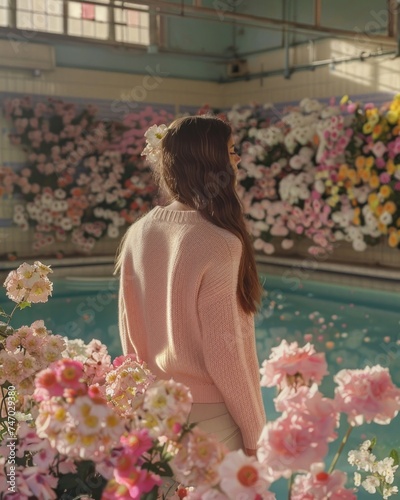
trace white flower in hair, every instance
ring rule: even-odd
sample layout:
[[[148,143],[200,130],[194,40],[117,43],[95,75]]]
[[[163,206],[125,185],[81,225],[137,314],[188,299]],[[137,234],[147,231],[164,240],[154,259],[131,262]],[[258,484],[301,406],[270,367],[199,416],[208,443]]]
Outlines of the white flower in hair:
[[[140,155],[146,156],[147,161],[154,165],[156,165],[161,159],[161,141],[167,132],[168,128],[164,123],[160,125],[153,125],[148,129],[144,135],[146,139],[146,146]]]

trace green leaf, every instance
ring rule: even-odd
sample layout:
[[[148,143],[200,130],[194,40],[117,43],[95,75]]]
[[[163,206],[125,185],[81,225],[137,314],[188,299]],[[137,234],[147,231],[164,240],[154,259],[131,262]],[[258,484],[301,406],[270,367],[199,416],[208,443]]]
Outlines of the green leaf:
[[[147,470],[153,472],[158,475],[165,477],[173,477],[173,472],[169,464],[164,461],[158,461],[153,463],[154,462],[147,463],[142,465],[142,469]]]
[[[3,316],[9,318],[9,316],[1,306],[0,308],[0,316]]]
[[[14,329],[10,326],[5,323],[0,321],[0,335],[4,337],[6,337],[13,334],[14,333]]]
[[[377,440],[376,436],[375,438],[374,436],[371,440],[371,444],[369,448],[372,452],[372,449],[376,446]]]
[[[22,310],[26,308],[27,307],[31,307],[31,303],[27,301],[23,301],[18,304],[19,309]]]
[[[392,449],[389,456],[390,457],[392,458],[394,463],[393,465],[399,465],[399,455],[397,451],[398,450]]]

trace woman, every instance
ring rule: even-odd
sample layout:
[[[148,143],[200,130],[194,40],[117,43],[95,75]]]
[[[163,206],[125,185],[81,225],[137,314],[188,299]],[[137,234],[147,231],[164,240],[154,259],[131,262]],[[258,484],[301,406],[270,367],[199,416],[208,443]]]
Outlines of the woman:
[[[265,423],[265,417],[259,381],[259,369],[255,346],[253,315],[260,300],[261,294],[251,242],[246,231],[242,208],[235,189],[237,168],[240,159],[235,150],[230,126],[218,118],[205,116],[179,118],[171,124],[160,141],[158,150],[146,148],[145,152],[156,161],[155,178],[170,199],[170,205],[156,207],[129,228],[122,244],[118,264],[121,269],[119,304],[120,332],[124,354],[133,352],[148,364],[149,369],[160,379],[173,379],[189,387],[194,398],[190,419],[208,432],[213,432],[231,450],[242,448],[249,455],[255,455],[258,438]]]

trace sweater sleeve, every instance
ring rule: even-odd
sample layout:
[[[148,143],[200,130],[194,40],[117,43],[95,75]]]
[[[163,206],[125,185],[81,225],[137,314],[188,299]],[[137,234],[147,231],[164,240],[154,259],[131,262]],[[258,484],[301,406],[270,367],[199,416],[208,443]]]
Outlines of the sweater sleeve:
[[[237,297],[237,284],[241,250],[240,241],[224,240],[217,250],[213,249],[216,254],[211,265],[205,274],[200,288],[198,304],[198,310],[202,333],[204,358],[208,372],[222,394],[227,408],[241,431],[245,447],[255,449],[266,419],[262,398],[260,384],[260,375],[255,343],[254,320],[253,316],[247,315],[241,310]]]
[[[135,293],[133,284],[134,274],[132,256],[127,246],[126,240],[121,255],[121,259],[120,280],[118,300],[118,322],[120,338],[123,352],[124,355],[133,353],[137,354],[137,351],[132,340],[133,326],[135,322],[133,307],[134,302],[133,298]]]

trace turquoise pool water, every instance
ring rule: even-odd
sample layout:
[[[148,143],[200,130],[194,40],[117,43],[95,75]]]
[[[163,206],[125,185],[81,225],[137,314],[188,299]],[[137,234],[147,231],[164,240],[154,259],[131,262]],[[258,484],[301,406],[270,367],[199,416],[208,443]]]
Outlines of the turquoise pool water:
[[[368,365],[380,364],[389,367],[394,382],[400,387],[400,311],[398,294],[354,287],[347,287],[310,281],[277,277],[265,277],[266,294],[260,314],[256,317],[256,338],[260,364],[269,354],[271,348],[279,344],[281,340],[298,341],[301,345],[308,341],[314,344],[317,350],[326,353],[330,374],[324,381],[321,388],[325,395],[332,396],[334,391],[333,374],[343,368],[362,368]],[[53,297],[45,304],[38,304],[17,313],[12,323],[14,327],[28,324],[37,319],[43,319],[47,327],[55,333],[74,338],[82,338],[86,343],[96,337],[107,345],[112,358],[121,353],[117,321],[117,304],[118,282],[114,279],[82,279],[55,280]],[[391,448],[400,449],[400,415],[389,426],[366,425],[354,430],[336,468],[353,472],[346,460],[347,451],[356,448],[363,440],[377,436],[378,443],[374,453],[382,459]],[[263,388],[263,395],[268,418],[272,420],[277,416],[273,406],[274,390]],[[274,484],[278,500],[285,499],[286,484],[281,481]],[[7,311],[11,311],[12,303],[5,298],[5,290],[1,288],[0,305]],[[363,499],[381,498],[359,490],[358,498]],[[327,466],[339,444],[337,440],[332,444]],[[347,427],[344,421],[338,433],[341,438]],[[399,485],[398,473],[395,484]]]

